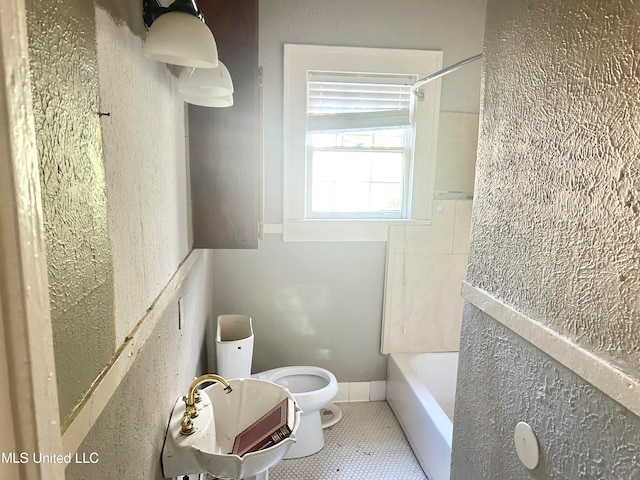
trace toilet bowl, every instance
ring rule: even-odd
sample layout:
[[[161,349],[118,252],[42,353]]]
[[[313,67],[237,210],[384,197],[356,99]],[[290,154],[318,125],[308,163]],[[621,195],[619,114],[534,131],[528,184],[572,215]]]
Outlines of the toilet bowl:
[[[266,380],[284,387],[288,389],[294,397],[298,406],[302,410],[297,435],[297,441],[289,450],[284,458],[298,458],[314,454],[322,449],[324,445],[323,427],[320,413],[320,409],[326,406],[338,392],[338,384],[335,376],[328,370],[313,366],[289,366],[269,370],[252,375],[256,379]]]
[[[276,368],[252,375],[250,377],[271,382],[286,388],[293,396],[298,407],[302,410],[298,430],[296,436],[297,442],[293,444],[284,458],[297,458],[314,454],[324,447],[323,427],[320,410],[328,404],[338,392],[337,378],[329,371],[316,366],[290,366]],[[215,359],[217,366],[217,373],[226,378],[245,378],[250,376],[253,351],[253,330],[251,317],[244,315],[229,314],[217,316],[217,332],[215,346],[216,357],[211,356],[210,363]],[[333,424],[341,418],[339,407],[333,406]]]

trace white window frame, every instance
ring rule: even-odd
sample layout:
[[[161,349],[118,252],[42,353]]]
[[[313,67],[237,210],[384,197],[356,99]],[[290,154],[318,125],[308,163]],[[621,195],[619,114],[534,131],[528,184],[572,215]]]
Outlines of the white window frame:
[[[410,182],[407,193],[409,203],[406,219],[305,219],[306,187],[306,115],[307,71],[326,71],[416,75],[416,80],[442,69],[442,52],[438,51],[284,44],[284,196],[283,241],[387,241],[388,226],[404,223],[421,224],[430,224],[433,198],[436,146],[440,97],[440,81],[434,81],[422,87],[424,101],[418,102],[415,112],[416,131]]]

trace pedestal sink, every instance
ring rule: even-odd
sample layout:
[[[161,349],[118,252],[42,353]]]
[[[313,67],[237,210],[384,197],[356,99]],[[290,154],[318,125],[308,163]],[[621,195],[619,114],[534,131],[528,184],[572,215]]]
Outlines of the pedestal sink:
[[[219,382],[200,390],[201,402],[197,404],[198,414],[193,420],[195,431],[192,435],[184,435],[180,432],[182,419],[185,411],[185,402],[181,399],[177,400],[172,412],[162,453],[162,465],[165,478],[171,478],[189,474],[208,473],[221,479],[268,480],[268,469],[280,462],[290,447],[295,441],[295,434],[299,425],[300,412],[297,407],[291,436],[271,447],[241,456],[230,454],[236,435],[285,398],[295,399],[285,387],[262,380],[247,378],[229,380],[233,392],[226,394]]]

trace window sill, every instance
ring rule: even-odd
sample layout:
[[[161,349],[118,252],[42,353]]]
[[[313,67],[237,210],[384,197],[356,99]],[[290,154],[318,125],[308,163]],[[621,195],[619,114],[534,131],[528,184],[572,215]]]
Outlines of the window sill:
[[[365,241],[386,242],[388,238],[388,227],[393,226],[407,225],[416,226],[420,225],[429,226],[433,222],[424,220],[398,219],[368,220],[336,220],[317,219],[319,220],[289,220],[284,222],[282,230],[283,241],[297,241],[301,242],[308,241],[324,241],[343,242],[356,241],[361,242]]]

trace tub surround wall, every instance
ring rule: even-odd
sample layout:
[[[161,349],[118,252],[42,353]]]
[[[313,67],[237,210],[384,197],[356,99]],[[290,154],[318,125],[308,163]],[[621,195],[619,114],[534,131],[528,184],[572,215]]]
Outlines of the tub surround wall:
[[[435,184],[434,188],[436,195],[449,194],[450,197],[457,193],[458,198],[473,194],[474,189],[476,156],[478,139],[479,114],[441,111],[439,115],[437,152],[436,161]]]
[[[430,226],[399,226],[390,228],[387,247],[384,300],[384,311],[381,346],[381,353],[458,351],[461,314],[464,301],[460,295],[460,286],[466,275],[471,214],[478,132],[479,115],[451,112],[441,112],[439,118],[435,190],[437,199],[434,203],[433,222]]]
[[[460,286],[466,275],[472,200],[435,200],[434,205],[434,217],[432,226],[406,226],[390,227],[387,251],[383,325],[381,353],[420,352],[442,352],[458,350],[463,301],[460,295]]]
[[[528,475],[513,451],[513,428],[519,420],[529,421],[539,436],[542,462],[531,478],[631,478],[638,476],[636,440],[640,434],[638,417],[559,364],[578,349],[607,367],[600,376],[603,383],[622,372],[634,380],[624,387],[633,395],[640,377],[640,340],[636,310],[640,263],[638,252],[638,161],[640,110],[636,101],[640,92],[633,54],[640,46],[640,15],[632,1],[537,2],[490,0],[487,11],[484,88],[468,276],[469,288],[478,290],[488,301],[475,305],[488,312],[501,303],[519,314],[517,322],[530,322],[577,347],[554,352],[555,361],[471,305],[464,313],[454,444],[453,478],[507,478]]]

